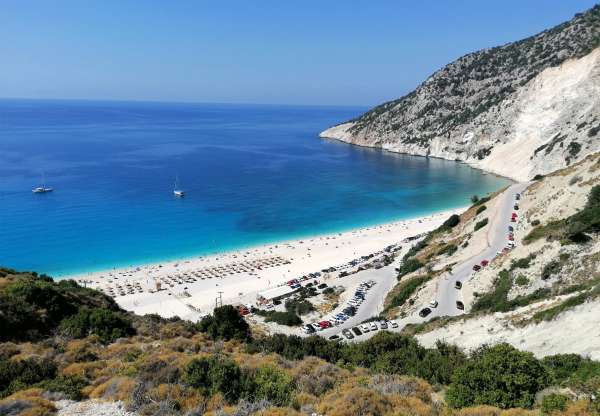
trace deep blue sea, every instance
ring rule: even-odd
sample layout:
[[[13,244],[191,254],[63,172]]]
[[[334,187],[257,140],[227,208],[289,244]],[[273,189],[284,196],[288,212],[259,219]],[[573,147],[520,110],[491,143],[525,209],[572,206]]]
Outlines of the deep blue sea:
[[[62,101],[0,100],[0,265],[20,269],[35,270],[57,276],[128,265],[175,259],[402,219],[468,204],[471,194],[483,195],[509,182],[454,162],[395,154],[318,139],[318,133],[329,126],[359,115],[366,108],[334,107]],[[35,195],[30,190],[41,182],[42,173],[55,192]],[[187,195],[179,200],[172,195],[176,175]]]

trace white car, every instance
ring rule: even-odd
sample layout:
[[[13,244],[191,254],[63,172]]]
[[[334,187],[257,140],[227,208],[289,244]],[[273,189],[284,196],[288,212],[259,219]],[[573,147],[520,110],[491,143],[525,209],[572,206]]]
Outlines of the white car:
[[[376,323],[375,322],[371,322],[370,325],[370,329],[374,331],[378,330],[378,327]]]
[[[370,331],[370,329],[368,325],[364,324],[363,324],[359,326],[361,327],[360,328],[363,333],[371,332]]]
[[[392,320],[392,321],[389,322],[391,327],[394,328],[398,328],[399,326],[397,322]]]
[[[438,304],[437,300],[433,299],[435,300],[431,300],[429,304],[430,307],[435,308],[439,305]]]

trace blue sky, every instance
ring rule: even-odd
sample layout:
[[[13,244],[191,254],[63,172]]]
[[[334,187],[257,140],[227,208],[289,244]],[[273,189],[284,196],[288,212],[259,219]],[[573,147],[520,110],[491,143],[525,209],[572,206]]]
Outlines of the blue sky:
[[[418,1],[400,0],[208,1],[195,0],[157,1],[110,0],[98,1],[58,1],[3,0],[0,15],[0,97],[270,103],[371,105],[400,96],[412,89],[439,67],[468,52],[517,40],[557,24],[594,5],[595,0],[518,0],[486,1],[476,0]]]

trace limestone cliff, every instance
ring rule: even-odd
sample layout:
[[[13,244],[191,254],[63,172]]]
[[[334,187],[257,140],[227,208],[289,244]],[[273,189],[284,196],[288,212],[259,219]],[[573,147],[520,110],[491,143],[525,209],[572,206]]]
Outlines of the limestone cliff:
[[[479,168],[518,180],[527,180],[537,174],[545,174],[567,166],[600,149],[600,10],[600,5],[554,28],[520,41],[466,55],[436,72],[415,90],[402,98],[378,106],[358,118],[323,131],[320,136],[363,146],[376,147],[396,152],[463,161]]]

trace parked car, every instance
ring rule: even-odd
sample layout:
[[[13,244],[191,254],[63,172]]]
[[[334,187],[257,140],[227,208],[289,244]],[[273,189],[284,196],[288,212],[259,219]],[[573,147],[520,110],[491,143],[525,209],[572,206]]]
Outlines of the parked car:
[[[370,325],[370,329],[373,331],[375,331],[379,329],[376,323],[374,322],[372,322],[368,325]]]
[[[364,333],[366,333],[370,332],[370,329],[368,325],[364,324],[363,324],[359,326],[360,330]]]
[[[513,227],[509,225],[508,227],[508,231],[510,232],[514,232],[514,228]]]
[[[352,339],[355,337],[349,329],[344,329],[342,332],[343,335],[348,339]]]
[[[419,312],[419,316],[423,318],[427,316],[431,313],[431,309],[426,307]]]
[[[485,259],[483,260],[482,260],[480,264],[481,264],[482,267],[486,267],[489,263],[489,261]]]
[[[516,217],[512,217],[510,221],[512,222],[516,222]]]
[[[472,269],[477,272],[478,271],[481,269],[481,266],[476,264],[477,265],[474,265]]]
[[[327,287],[328,287],[326,283],[322,283],[318,285],[317,288],[319,289],[323,289]]]
[[[435,308],[439,305],[438,304],[437,300],[434,299],[430,301],[429,304],[430,307]]]
[[[307,324],[302,327],[302,331],[306,334],[311,334],[315,332],[315,329],[311,326],[313,325]]]
[[[463,302],[459,301],[456,301],[456,305],[457,309],[462,310],[464,310],[464,306]]]
[[[363,335],[362,334],[361,330],[357,327],[353,327],[352,330],[352,332],[357,336]]]
[[[457,289],[461,289],[462,287],[462,283],[460,281],[456,281],[454,287]]]
[[[337,335],[331,335],[329,338],[329,340],[333,340],[336,341],[341,339],[339,335],[335,334]]]
[[[399,326],[397,322],[395,321],[390,321],[390,326],[393,328],[398,328]]]
[[[386,321],[385,320],[381,320],[379,323],[380,328],[383,329],[387,329],[388,327],[388,325]]]
[[[332,327],[332,323],[329,321],[322,321],[318,323],[321,330],[326,329]]]

